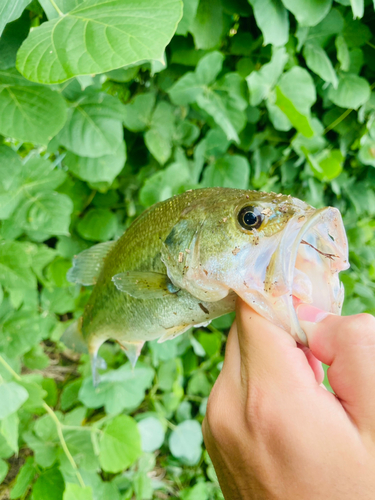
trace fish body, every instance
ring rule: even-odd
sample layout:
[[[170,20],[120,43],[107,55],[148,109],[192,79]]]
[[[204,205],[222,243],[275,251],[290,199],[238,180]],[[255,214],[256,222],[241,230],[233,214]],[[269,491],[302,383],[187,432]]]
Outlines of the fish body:
[[[302,302],[311,303],[330,312],[340,313],[344,293],[338,279],[338,272],[348,267],[347,242],[339,210],[330,207],[318,210],[291,196],[224,188],[208,188],[189,191],[154,205],[140,215],[117,241],[97,245],[77,256],[67,277],[71,281],[86,285],[95,284],[81,320],[76,326],[69,328],[65,337],[67,344],[78,344],[77,333],[81,344],[86,345],[91,355],[95,356],[100,345],[109,338],[117,340],[134,364],[145,341],[157,339],[163,341],[174,338],[191,327],[206,324],[213,319],[234,310],[235,301],[238,295],[261,314],[291,333],[298,342],[306,343],[306,338],[295,315],[295,304]]]

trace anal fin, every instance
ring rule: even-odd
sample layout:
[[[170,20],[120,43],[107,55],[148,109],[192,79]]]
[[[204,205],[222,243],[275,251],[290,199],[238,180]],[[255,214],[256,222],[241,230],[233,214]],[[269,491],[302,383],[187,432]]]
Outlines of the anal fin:
[[[143,341],[117,341],[125,353],[133,368],[135,367],[136,363],[141,352],[143,346],[145,342]]]

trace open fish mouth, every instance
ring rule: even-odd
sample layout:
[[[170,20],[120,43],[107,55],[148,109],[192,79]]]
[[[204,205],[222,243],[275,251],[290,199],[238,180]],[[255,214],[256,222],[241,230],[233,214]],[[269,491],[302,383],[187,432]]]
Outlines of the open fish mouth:
[[[265,290],[271,297],[275,311],[282,326],[288,330],[297,342],[307,345],[307,338],[299,323],[295,309],[302,303],[309,304],[330,313],[340,314],[344,297],[344,290],[337,273],[349,267],[348,256],[348,244],[340,212],[336,208],[328,207],[313,212],[296,215],[289,221],[284,231],[278,248],[272,257],[266,272],[265,285]]]

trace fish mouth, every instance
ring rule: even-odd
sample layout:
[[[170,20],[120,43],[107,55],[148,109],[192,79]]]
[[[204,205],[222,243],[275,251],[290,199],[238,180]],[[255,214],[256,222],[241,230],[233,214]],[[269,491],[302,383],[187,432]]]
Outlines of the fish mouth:
[[[272,297],[283,327],[289,330],[291,334],[297,342],[307,345],[307,337],[300,324],[295,309],[301,304],[310,304],[329,313],[340,314],[344,296],[344,290],[337,273],[349,268],[348,255],[348,245],[345,231],[340,212],[336,208],[328,207],[316,210],[312,213],[295,215],[288,223],[277,250],[273,256],[266,272],[265,289]]]

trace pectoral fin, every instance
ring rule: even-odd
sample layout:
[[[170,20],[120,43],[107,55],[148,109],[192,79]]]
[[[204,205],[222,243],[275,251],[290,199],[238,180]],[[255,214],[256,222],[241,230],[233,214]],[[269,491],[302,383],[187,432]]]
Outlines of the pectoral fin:
[[[167,275],[153,272],[127,271],[129,272],[119,273],[112,277],[112,280],[118,290],[124,292],[137,299],[156,299],[171,296],[179,291],[170,280]]]
[[[106,258],[109,252],[115,243],[115,241],[110,241],[95,245],[74,257],[73,262],[73,266],[67,273],[67,280],[73,283],[81,284],[87,286],[96,284],[99,275],[103,266],[105,258]]]
[[[172,340],[186,331],[190,328],[191,328],[191,325],[185,325],[180,325],[166,329],[165,333],[158,339],[158,343],[162,343],[168,340]]]

